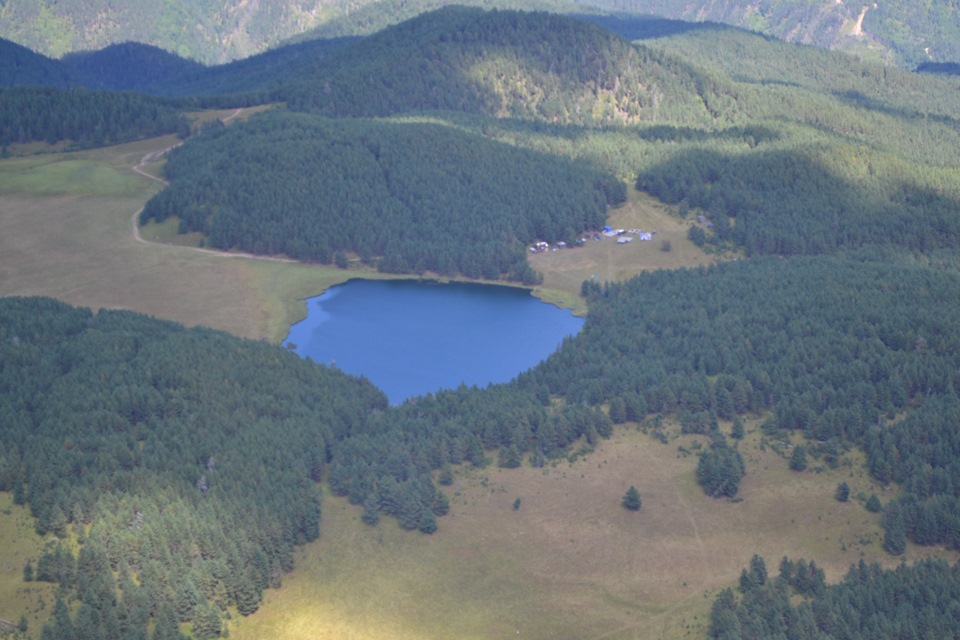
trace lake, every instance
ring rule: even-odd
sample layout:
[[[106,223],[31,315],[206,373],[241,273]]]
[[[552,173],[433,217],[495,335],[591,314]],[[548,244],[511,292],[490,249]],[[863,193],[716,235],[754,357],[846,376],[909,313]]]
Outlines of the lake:
[[[391,404],[399,404],[408,398],[465,384],[478,386],[509,381],[553,353],[565,337],[576,334],[585,320],[533,298],[527,290],[502,286],[461,283],[444,284],[410,280],[351,280],[307,301],[307,318],[292,326],[284,344],[300,355],[355,375],[363,375],[386,393]]]

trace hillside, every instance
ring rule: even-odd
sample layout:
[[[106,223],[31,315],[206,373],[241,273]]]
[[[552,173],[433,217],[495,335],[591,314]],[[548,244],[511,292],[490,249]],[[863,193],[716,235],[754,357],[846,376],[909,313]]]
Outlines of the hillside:
[[[948,0],[917,4],[892,0],[865,7],[836,1],[766,0],[760,2],[703,0],[681,3],[658,0],[509,0],[485,1],[420,0],[400,3],[377,0],[289,0],[273,3],[248,3],[237,0],[173,0],[162,3],[148,3],[141,0],[116,4],[101,0],[92,2],[9,0],[0,6],[0,36],[56,58],[70,52],[96,50],[114,44],[131,41],[146,43],[207,64],[219,64],[253,55],[287,41],[371,34],[425,12],[453,4],[569,13],[650,14],[687,21],[709,21],[734,25],[789,41],[843,50],[913,68],[924,61],[947,62],[960,60],[960,16]]]
[[[537,240],[574,242],[578,232],[602,226],[606,208],[624,201],[624,187],[616,178],[574,163],[502,144],[434,124],[409,122],[337,121],[301,114],[269,113],[220,131],[201,135],[172,152],[164,172],[173,184],[146,203],[141,222],[178,217],[181,231],[200,231],[214,247],[270,254],[283,253],[299,260],[344,263],[346,253],[357,254],[367,264],[377,259],[381,271],[403,273],[431,271],[436,273],[535,282],[537,277],[525,264],[526,245]]]
[[[463,111],[501,117],[534,118],[558,123],[607,124],[663,119],[676,112],[689,109],[698,93],[712,93],[709,81],[686,68],[643,47],[636,47],[606,30],[588,23],[546,13],[488,11],[458,7],[439,10],[410,20],[349,45],[318,64],[315,70],[297,77],[282,94],[292,109],[311,111],[330,116],[381,116],[412,111],[431,110]],[[701,107],[686,115],[691,119],[710,120],[708,108]]]
[[[99,51],[70,53],[62,58],[62,62],[77,82],[88,88],[124,91],[148,91],[151,86],[160,83],[170,82],[180,77],[201,72],[205,67],[198,63],[184,59],[157,47],[131,42],[109,45]]]
[[[172,133],[186,137],[190,128],[188,121],[180,112],[154,98],[133,94],[81,89],[59,89],[51,87],[15,87],[0,88],[0,145],[5,149],[11,144],[22,144],[41,141],[51,145],[64,142],[75,148],[101,146]]]
[[[320,20],[345,13],[348,7],[315,0],[287,0],[283,2],[249,3],[238,0],[181,0],[159,3],[142,1],[116,3],[100,0],[92,2],[11,0],[0,5],[0,34],[56,58],[70,52],[100,49],[111,44],[132,41],[153,45],[185,57],[211,64],[249,56],[282,39],[312,26]]]
[[[59,63],[13,42],[0,39],[0,86],[28,85],[35,86],[66,86],[70,81],[69,73]]]

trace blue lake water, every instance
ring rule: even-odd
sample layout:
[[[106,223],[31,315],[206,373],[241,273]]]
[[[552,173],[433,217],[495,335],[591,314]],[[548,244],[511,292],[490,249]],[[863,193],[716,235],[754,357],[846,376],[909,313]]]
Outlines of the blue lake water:
[[[335,366],[346,373],[365,376],[386,393],[391,404],[399,404],[408,398],[458,386],[507,382],[552,354],[566,336],[577,334],[585,320],[533,298],[528,291],[518,288],[462,283],[442,284],[409,280],[379,281],[354,279],[307,301],[307,319],[292,326],[284,345],[294,345],[294,351],[319,363]]]

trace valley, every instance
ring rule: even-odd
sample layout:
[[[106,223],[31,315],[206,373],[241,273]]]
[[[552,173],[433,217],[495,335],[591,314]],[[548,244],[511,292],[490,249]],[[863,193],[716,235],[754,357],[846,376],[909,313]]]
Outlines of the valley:
[[[955,636],[960,540],[960,333],[951,304],[960,298],[960,113],[957,78],[910,71],[719,25],[624,15],[576,20],[558,14],[443,7],[358,38],[302,41],[220,67],[204,68],[149,47],[128,44],[58,62],[0,42],[18,64],[1,79],[0,110],[0,537],[0,618],[28,628],[10,631],[17,638],[438,638],[886,638]],[[451,389],[392,403],[367,380],[299,357],[279,344],[305,312],[304,299],[352,278],[454,281],[514,286],[587,319],[552,355],[508,383]],[[783,3],[771,3],[750,19],[771,25]],[[369,6],[327,28],[359,28]],[[132,60],[142,75],[120,73]]]

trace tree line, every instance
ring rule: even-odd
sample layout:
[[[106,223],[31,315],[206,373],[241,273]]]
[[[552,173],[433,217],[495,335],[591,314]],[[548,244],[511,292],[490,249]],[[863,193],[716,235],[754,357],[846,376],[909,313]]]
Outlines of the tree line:
[[[156,99],[134,94],[78,89],[65,89],[17,86],[0,89],[0,146],[40,141],[51,144],[67,141],[78,147],[104,146],[143,138],[175,133],[185,137],[189,132],[189,123],[180,112]]]
[[[789,640],[882,640],[898,638],[955,638],[960,631],[960,619],[955,615],[960,597],[960,566],[937,559],[925,559],[889,570],[861,561],[851,567],[844,578],[834,586],[825,584],[822,570],[811,561],[782,558],[777,576],[768,575],[764,559],[756,555],[741,575],[738,593],[728,587],[719,594],[711,609],[708,636],[720,640],[756,640],[774,638]]]

